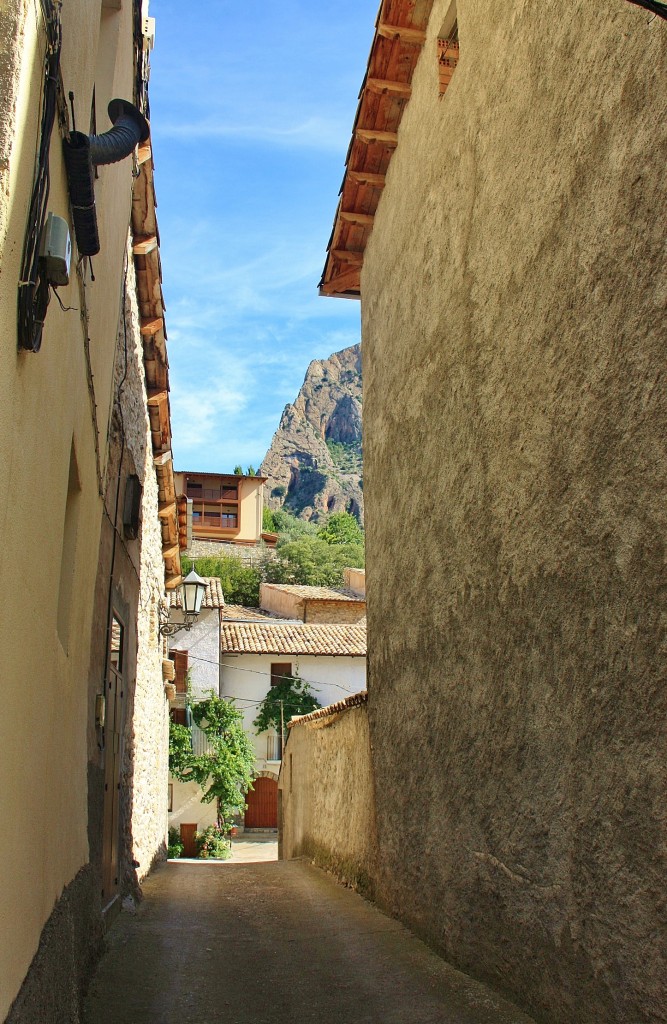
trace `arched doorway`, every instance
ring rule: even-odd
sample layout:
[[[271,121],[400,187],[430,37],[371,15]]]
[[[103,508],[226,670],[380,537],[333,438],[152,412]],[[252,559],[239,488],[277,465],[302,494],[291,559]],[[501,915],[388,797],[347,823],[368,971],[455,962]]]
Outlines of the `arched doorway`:
[[[278,782],[276,776],[268,773],[263,773],[253,781],[253,790],[249,791],[246,797],[247,808],[245,814],[245,828],[277,828],[278,816],[277,812],[278,798]]]

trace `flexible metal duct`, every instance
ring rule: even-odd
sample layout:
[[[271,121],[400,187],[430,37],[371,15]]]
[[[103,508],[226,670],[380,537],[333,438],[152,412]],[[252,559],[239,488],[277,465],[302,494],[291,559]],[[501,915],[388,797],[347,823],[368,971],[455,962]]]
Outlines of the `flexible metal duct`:
[[[89,141],[92,164],[96,166],[118,162],[131,154],[137,144],[146,140],[149,135],[149,124],[139,110],[129,102],[119,99],[113,99],[108,106],[108,114],[113,126],[110,130],[103,134],[90,136]]]
[[[108,113],[113,126],[109,131],[100,135],[89,136],[73,130],[63,144],[64,155],[73,214],[74,228],[78,251],[81,256],[94,256],[100,249],[95,206],[93,166],[115,163],[130,155],[138,143],[147,140],[150,126],[139,110],[132,104],[121,99],[113,99],[108,106]]]

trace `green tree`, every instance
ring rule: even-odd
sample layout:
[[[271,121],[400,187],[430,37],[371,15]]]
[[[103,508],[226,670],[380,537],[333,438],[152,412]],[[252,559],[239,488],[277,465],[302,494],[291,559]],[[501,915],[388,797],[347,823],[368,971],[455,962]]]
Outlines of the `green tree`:
[[[275,510],[271,513],[274,525],[274,531],[279,533],[281,541],[298,538],[306,536],[314,536],[318,533],[316,525],[306,520],[301,519],[295,516],[283,508]]]
[[[364,567],[364,550],[361,544],[340,544],[332,545],[315,536],[304,536],[295,540],[288,540],[277,545],[276,558],[265,563],[264,574],[265,582],[307,585],[338,586],[343,585],[343,571],[345,567]]]
[[[254,468],[251,463],[247,468],[246,473],[247,476],[253,476],[253,477],[257,475],[255,468]]]
[[[318,530],[318,537],[333,545],[344,544],[364,544],[364,534],[355,516],[344,511],[331,514],[325,526]]]
[[[283,730],[283,745],[286,739],[287,731],[287,724],[293,716],[307,714],[322,706],[312,694],[310,684],[300,678],[287,676],[281,678],[276,684],[271,686],[268,692],[258,708],[258,714],[253,723],[258,734],[267,730],[272,727],[279,733]]]
[[[263,578],[262,565],[248,565],[233,555],[209,556],[196,559],[194,566],[199,574],[204,577],[219,577],[225,601],[232,604],[239,604],[249,607],[256,607],[259,603],[259,588]],[[181,556],[183,575],[187,574],[194,564],[187,556]]]
[[[224,825],[245,808],[245,796],[253,781],[254,751],[249,738],[243,727],[243,714],[232,701],[223,700],[212,691],[205,700],[192,705],[192,718],[207,737],[209,750],[204,754],[195,754],[192,749],[190,731],[187,727],[170,722],[169,768],[173,776],[183,782],[195,782],[205,791],[201,799],[207,803],[216,800],[219,825]]]
[[[241,465],[237,464],[234,468],[234,475],[243,475],[243,470]]]

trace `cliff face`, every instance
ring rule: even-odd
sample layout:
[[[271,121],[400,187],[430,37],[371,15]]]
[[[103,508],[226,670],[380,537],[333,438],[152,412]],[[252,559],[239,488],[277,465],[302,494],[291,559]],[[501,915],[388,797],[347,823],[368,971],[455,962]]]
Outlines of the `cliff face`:
[[[261,474],[267,477],[266,491],[269,507],[275,509],[283,507],[305,519],[317,520],[333,512],[345,510],[354,514],[363,522],[362,461],[362,403],[360,346],[356,345],[334,354],[325,360],[314,360],[309,366],[295,403],[286,405],[271,445],[260,467]]]

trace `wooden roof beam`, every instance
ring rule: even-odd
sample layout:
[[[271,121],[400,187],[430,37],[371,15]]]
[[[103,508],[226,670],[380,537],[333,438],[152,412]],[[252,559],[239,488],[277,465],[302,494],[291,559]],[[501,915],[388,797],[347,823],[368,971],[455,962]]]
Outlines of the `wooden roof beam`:
[[[149,389],[148,394],[147,403],[149,407],[158,407],[168,401],[168,390],[155,390]]]
[[[370,214],[360,213],[352,211],[345,211],[341,210],[339,214],[341,221],[359,226],[368,227],[373,225],[374,221],[374,216]]]
[[[158,244],[156,235],[145,237],[136,236],[133,245],[133,255],[146,255],[156,249]]]
[[[398,137],[396,132],[384,131],[367,128],[355,128],[355,137],[362,142],[369,144],[379,143],[387,146],[391,148],[396,148],[398,141]]]
[[[354,251],[350,251],[342,249],[335,249],[331,251],[332,257],[340,262],[348,263],[360,267],[363,263],[364,255],[362,252]]]
[[[320,290],[321,294],[325,295],[329,295],[341,292],[359,292],[360,286],[360,268],[354,267],[345,271],[335,278],[325,282],[321,285]]]
[[[348,170],[347,174],[350,180],[359,185],[367,185],[378,188],[384,188],[386,178],[384,174],[374,173],[361,170]]]
[[[375,78],[368,78],[366,81],[366,87],[370,92],[383,95],[390,95],[408,100],[411,96],[412,90],[411,85],[404,83]]]
[[[142,336],[151,336],[156,334],[164,328],[164,321],[162,317],[153,317],[151,318],[141,318],[140,329]]]
[[[412,45],[423,45],[426,38],[426,32],[418,29],[394,25],[389,24],[385,22],[379,22],[377,26],[377,34],[385,38],[392,40],[399,37],[401,42]]]

